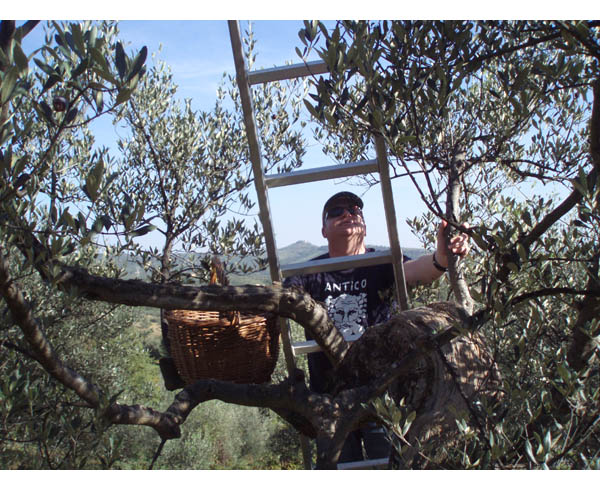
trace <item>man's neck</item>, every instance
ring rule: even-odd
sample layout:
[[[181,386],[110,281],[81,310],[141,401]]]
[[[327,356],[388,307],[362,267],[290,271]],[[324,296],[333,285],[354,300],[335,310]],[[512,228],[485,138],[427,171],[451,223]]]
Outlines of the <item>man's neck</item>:
[[[350,240],[337,243],[329,242],[329,257],[337,257],[355,255],[362,254],[366,253],[366,248],[362,239],[350,239]]]

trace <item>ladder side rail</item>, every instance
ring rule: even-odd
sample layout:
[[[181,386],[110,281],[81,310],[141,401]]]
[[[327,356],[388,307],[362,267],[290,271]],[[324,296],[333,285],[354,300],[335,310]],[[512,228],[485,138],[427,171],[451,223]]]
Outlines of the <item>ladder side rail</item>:
[[[272,68],[249,71],[248,76],[249,84],[251,85],[298,78],[330,72],[325,61],[318,60],[316,61],[286,65]]]
[[[236,72],[236,77],[240,93],[253,170],[261,220],[263,227],[272,282],[281,282],[282,273],[279,263],[273,230],[267,192],[267,185],[262,164],[262,160],[254,115],[249,76],[244,55],[238,21],[228,21]],[[381,136],[376,136],[375,141],[378,167],[381,178],[382,192],[390,242],[398,300],[402,310],[408,309],[408,297],[404,272],[402,252],[398,238],[396,219],[385,144]],[[289,323],[281,318],[282,340],[289,373],[295,369],[294,352],[291,342]],[[294,72],[283,69],[269,69],[254,73],[252,83],[262,83],[291,77],[271,78]],[[301,443],[304,457],[305,467],[310,468],[310,452],[305,438],[301,435]],[[359,468],[363,465],[359,462],[347,466]],[[308,64],[300,64],[307,68]],[[341,470],[345,465],[338,466]],[[340,268],[338,263],[335,268]]]
[[[270,210],[261,157],[260,144],[257,133],[250,87],[248,83],[246,64],[238,21],[228,21],[236,71],[236,77],[242,103],[247,136],[250,152],[250,157],[252,164],[256,191],[259,204],[259,213],[264,232],[271,279],[273,283],[282,281]],[[290,373],[295,369],[289,329],[282,328],[282,340],[287,366]],[[285,327],[281,321],[281,327]]]
[[[381,179],[381,187],[386,218],[391,251],[393,258],[393,264],[397,299],[402,311],[407,310],[409,306],[408,299],[408,294],[405,277],[403,261],[403,255],[398,236],[397,222],[390,177],[386,146],[383,138],[380,134],[375,137],[375,146],[377,157],[379,164],[379,171]]]
[[[239,21],[233,20],[228,23],[236,73],[236,79],[240,93],[252,165],[261,221],[265,235],[270,274],[273,282],[281,282],[281,274],[273,230],[267,192],[262,164],[262,160],[254,115],[254,111],[248,78],[239,25]],[[291,329],[288,321],[280,317],[280,331],[286,365],[289,374],[293,373],[296,368],[292,346]],[[300,441],[305,469],[311,469],[312,458],[308,439],[300,433]]]

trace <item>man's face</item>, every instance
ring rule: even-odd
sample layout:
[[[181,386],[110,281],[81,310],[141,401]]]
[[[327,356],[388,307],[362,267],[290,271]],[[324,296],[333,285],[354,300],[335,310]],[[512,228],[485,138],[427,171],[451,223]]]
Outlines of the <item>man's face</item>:
[[[328,216],[323,225],[322,232],[323,236],[329,240],[347,240],[351,238],[364,238],[366,235],[366,226],[360,208],[356,207],[352,202],[345,200],[334,201],[327,209],[330,210],[337,207],[344,208],[342,214],[334,217]],[[351,208],[359,211],[353,215],[350,211]]]

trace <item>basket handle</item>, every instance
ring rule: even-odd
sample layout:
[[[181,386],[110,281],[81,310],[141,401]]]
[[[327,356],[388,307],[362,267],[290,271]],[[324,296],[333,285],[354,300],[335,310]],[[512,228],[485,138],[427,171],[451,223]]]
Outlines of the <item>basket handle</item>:
[[[220,312],[219,314],[219,318],[227,320],[230,324],[232,326],[239,326],[241,319],[241,313],[238,311],[227,311],[225,312]]]

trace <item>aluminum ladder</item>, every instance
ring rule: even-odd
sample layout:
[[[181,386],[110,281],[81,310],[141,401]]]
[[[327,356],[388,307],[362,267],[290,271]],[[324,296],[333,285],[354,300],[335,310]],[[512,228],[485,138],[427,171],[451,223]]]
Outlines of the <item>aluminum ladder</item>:
[[[238,20],[228,22],[237,80],[242,105],[259,208],[259,215],[263,228],[270,274],[272,282],[281,282],[284,278],[296,275],[347,269],[354,267],[391,263],[394,270],[397,302],[402,310],[408,309],[408,298],[403,265],[403,256],[398,237],[397,225],[390,178],[386,147],[382,137],[375,137],[374,142],[377,159],[334,165],[279,174],[265,175],[255,119],[251,85],[328,73],[326,63],[322,61],[308,62],[248,72]],[[272,223],[267,189],[278,187],[367,174],[376,172],[380,174],[381,187],[390,245],[390,251],[368,253],[358,256],[338,257],[280,266]],[[321,350],[315,341],[293,342],[288,320],[281,319],[282,344],[288,372],[295,370],[295,356]],[[387,458],[338,464],[338,469],[362,469],[383,467],[387,466]],[[312,460],[307,437],[300,435],[305,468],[310,469]]]

